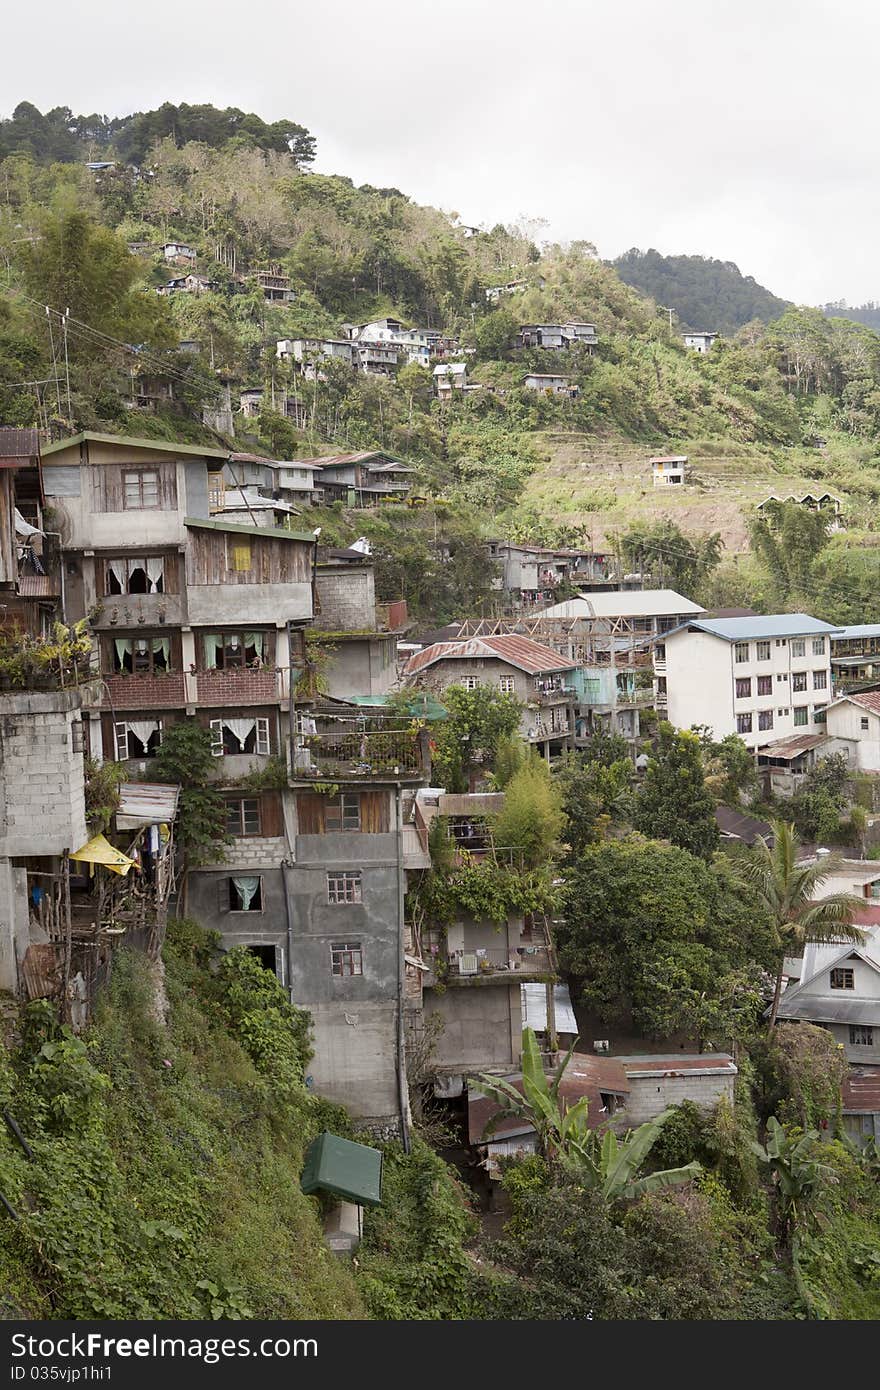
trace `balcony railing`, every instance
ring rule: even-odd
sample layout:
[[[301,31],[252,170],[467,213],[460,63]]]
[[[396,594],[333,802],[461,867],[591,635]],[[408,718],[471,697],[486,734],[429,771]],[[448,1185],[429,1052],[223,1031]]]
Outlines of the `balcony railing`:
[[[389,776],[413,777],[421,773],[424,761],[418,736],[408,731],[383,731],[376,732],[355,731],[311,734],[300,736],[295,754],[295,775],[320,779]]]
[[[185,677],[181,671],[168,673],[107,675],[104,682],[104,707],[116,710],[172,708],[187,705]]]
[[[231,706],[276,703],[280,698],[278,676],[274,669],[254,669],[246,668],[215,669],[199,671],[196,676],[197,698],[199,703],[215,706]]]
[[[537,702],[542,705],[554,704],[566,699],[575,697],[576,693],[574,687],[562,683],[535,691]]]

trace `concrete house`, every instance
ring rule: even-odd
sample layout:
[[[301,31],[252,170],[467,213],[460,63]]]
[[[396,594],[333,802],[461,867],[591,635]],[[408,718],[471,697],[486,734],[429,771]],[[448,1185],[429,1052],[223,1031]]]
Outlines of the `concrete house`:
[[[343,501],[349,506],[374,506],[389,500],[403,500],[409,494],[413,470],[400,460],[382,451],[360,451],[352,453],[318,457],[296,461],[299,466],[315,466],[321,469],[321,485],[326,502]]]
[[[344,339],[330,339],[309,338],[293,340],[287,339],[276,341],[276,356],[278,360],[297,363],[306,379],[323,379],[319,363],[326,359],[340,360],[351,367],[355,362],[355,349],[351,341]]]
[[[157,288],[157,295],[170,295],[182,293],[192,294],[197,296],[211,291],[216,287],[216,283],[204,277],[192,273],[174,278]]]
[[[185,265],[194,264],[197,258],[197,253],[193,248],[185,244],[173,241],[163,244],[161,249],[165,260],[172,263]]]
[[[835,754],[841,754],[852,766],[856,767],[856,746],[853,740],[819,733],[800,734],[772,741],[758,750],[757,763],[765,791],[788,798],[800,790],[804,778],[810,774],[821,760]]]
[[[546,394],[574,399],[579,395],[579,388],[567,375],[530,373],[525,376],[523,384],[526,389],[542,392]]]
[[[754,750],[784,737],[825,732],[825,711],[831,695],[830,635],[837,630],[832,625],[804,614],[781,615],[691,620],[666,635],[663,644],[668,718],[677,728],[687,729],[696,724],[709,726],[716,739],[736,733]]]
[[[686,348],[701,354],[705,354],[710,351],[719,334],[710,332],[689,332],[682,335],[683,342]]]
[[[594,324],[576,321],[553,324],[528,324],[520,326],[515,345],[524,348],[541,348],[555,350],[567,349],[575,345],[583,345],[590,353],[599,341]]]
[[[573,714],[574,691],[569,679],[576,665],[552,650],[524,637],[509,634],[436,643],[411,657],[404,668],[404,679],[440,692],[453,683],[472,690],[483,684],[516,696],[526,707],[522,715],[520,729],[523,738],[549,759],[573,746],[574,727]]]
[[[800,495],[789,494],[781,498],[771,495],[757,504],[756,510],[767,520],[771,530],[776,530],[779,508],[783,503],[796,504],[806,509],[823,515],[828,523],[828,529],[833,532],[844,529],[841,519],[842,505],[841,498],[829,493],[815,494],[808,492]]]
[[[269,269],[256,271],[252,273],[251,277],[267,302],[284,304],[293,302],[297,296],[290,286],[290,278],[282,273],[279,267],[270,267]]]
[[[860,772],[880,773],[880,690],[851,692],[834,701],[825,710],[827,733],[835,738],[849,741],[854,746],[854,765]]]
[[[861,947],[846,943],[809,944],[805,946],[800,981],[784,990],[779,1007],[779,1018],[806,1022],[825,1027],[842,1047],[849,1062],[880,1064],[880,944],[877,926],[866,928],[866,940]]]
[[[433,368],[433,381],[435,393],[439,399],[451,399],[455,390],[464,391],[467,385],[467,363],[440,363]]]
[[[315,572],[315,617],[312,631],[315,641],[326,646],[327,652],[323,677],[327,696],[342,700],[385,695],[397,680],[397,643],[410,627],[405,600],[387,604],[377,604],[375,594],[374,563],[370,556],[354,550],[341,551],[319,549]]]
[[[683,486],[686,481],[687,456],[676,455],[652,457],[649,461],[652,471],[652,482],[654,487]]]

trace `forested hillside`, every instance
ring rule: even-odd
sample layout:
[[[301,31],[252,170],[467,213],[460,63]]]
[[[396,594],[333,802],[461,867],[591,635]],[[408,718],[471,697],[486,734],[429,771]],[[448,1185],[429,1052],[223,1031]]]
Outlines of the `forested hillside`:
[[[192,441],[211,438],[222,391],[237,405],[241,389],[264,390],[258,417],[235,416],[235,444],[284,457],[381,446],[415,465],[416,490],[430,511],[347,516],[340,504],[317,520],[340,543],[368,533],[384,556],[379,578],[385,597],[408,594],[418,615],[441,620],[489,599],[479,542],[491,530],[524,540],[613,546],[635,524],[674,524],[683,535],[720,535],[726,552],[746,550],[755,504],[769,493],[806,492],[820,482],[844,500],[847,550],[836,558],[863,600],[880,592],[874,529],[880,413],[880,337],[852,320],[786,305],[722,262],[630,254],[617,269],[600,261],[589,241],[539,246],[527,225],[477,230],[392,188],[357,187],[347,177],[310,172],[316,142],[300,123],[182,104],[113,120],[21,105],[0,129],[0,249],[6,273],[0,304],[0,415],[7,424],[38,424],[58,435],[83,427]],[[438,401],[429,367],[403,362],[393,377],[369,375],[332,360],[311,380],[275,353],[281,338],[338,337],[345,325],[389,315],[457,339],[473,390]],[[672,267],[693,299],[681,319],[727,332],[704,357],[686,350],[666,311],[676,307],[667,278],[636,289],[623,281],[635,265]],[[599,345],[557,352],[515,346],[519,324],[569,320],[595,323]],[[769,586],[751,563],[734,569],[722,561],[710,593],[715,601],[769,603]],[[657,449],[689,454],[693,483],[674,497],[652,492],[646,458]],[[169,240],[192,247],[200,292],[157,294],[179,270],[162,253]],[[571,398],[525,388],[526,372],[562,372],[577,393]],[[293,302],[267,302],[254,276],[271,268],[288,277]],[[706,322],[709,292],[728,300],[729,313]],[[284,411],[284,399],[298,407],[296,424]]]
[[[743,276],[736,264],[698,255],[664,256],[652,248],[644,252],[634,247],[612,262],[621,279],[664,305],[678,316],[682,328],[697,331],[713,331],[731,335],[744,325],[756,319],[766,323],[780,315],[789,304],[757,283],[752,276]]]

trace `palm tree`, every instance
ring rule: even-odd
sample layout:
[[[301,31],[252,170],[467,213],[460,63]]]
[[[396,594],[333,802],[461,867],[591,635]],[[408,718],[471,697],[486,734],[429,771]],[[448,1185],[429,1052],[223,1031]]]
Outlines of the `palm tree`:
[[[610,1128],[602,1134],[594,1130],[572,1141],[565,1164],[576,1178],[586,1186],[597,1189],[606,1202],[634,1200],[643,1195],[666,1187],[680,1185],[699,1175],[702,1166],[695,1161],[676,1169],[659,1170],[640,1177],[637,1174],[673,1111],[667,1110],[628,1133],[621,1142]]]
[[[538,1152],[549,1158],[577,1136],[587,1132],[587,1098],[582,1098],[568,1110],[559,1094],[559,1087],[577,1041],[573,1043],[549,1080],[545,1072],[535,1033],[528,1026],[522,1032],[522,1091],[503,1079],[481,1074],[472,1087],[494,1101],[500,1107],[485,1128],[484,1137],[489,1137],[503,1119],[510,1117],[519,1118],[534,1128],[537,1136]]]
[[[778,966],[768,1031],[775,1029],[781,993],[785,956],[802,949],[806,943],[842,941],[862,944],[865,934],[852,922],[863,901],[853,894],[842,892],[815,900],[816,889],[840,866],[839,856],[824,856],[821,860],[798,862],[800,841],[793,824],[775,819],[771,823],[773,843],[759,836],[741,871],[745,883],[756,890],[760,900],[772,920],[776,935]]]

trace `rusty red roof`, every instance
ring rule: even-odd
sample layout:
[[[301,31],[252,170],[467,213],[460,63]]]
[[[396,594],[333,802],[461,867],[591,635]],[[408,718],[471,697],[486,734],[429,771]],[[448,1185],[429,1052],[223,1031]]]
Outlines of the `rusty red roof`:
[[[717,1073],[737,1074],[737,1068],[730,1054],[689,1054],[676,1053],[655,1055],[651,1054],[623,1056],[616,1059],[621,1065],[627,1078],[656,1075],[673,1076],[682,1074]]]
[[[571,1061],[560,1086],[560,1095],[569,1107],[585,1096],[588,1101],[588,1124],[590,1128],[598,1128],[609,1120],[609,1115],[602,1103],[601,1092],[625,1097],[631,1089],[618,1059],[598,1056],[577,1054]],[[470,1088],[468,1100],[469,1144],[482,1144],[486,1126],[499,1109],[495,1101]],[[521,1117],[508,1116],[500,1121],[490,1138],[497,1138],[530,1132],[533,1127]],[[505,1078],[521,1093],[523,1088],[521,1075]]]
[[[500,660],[531,675],[576,669],[576,663],[564,658],[549,648],[522,636],[508,634],[492,637],[482,637],[436,643],[411,657],[404,671],[404,675],[414,675],[441,661],[488,659]]]
[[[34,429],[22,429],[3,426],[0,430],[0,467],[22,467],[29,463],[36,463],[40,456],[40,441],[38,431]]]
[[[856,1066],[850,1068],[849,1074],[842,1087],[843,1106],[844,1112],[859,1113],[880,1113],[880,1067]]]
[[[880,690],[875,690],[856,693],[852,693],[841,697],[842,700],[849,700],[854,703],[863,707],[872,712],[880,714]]]

